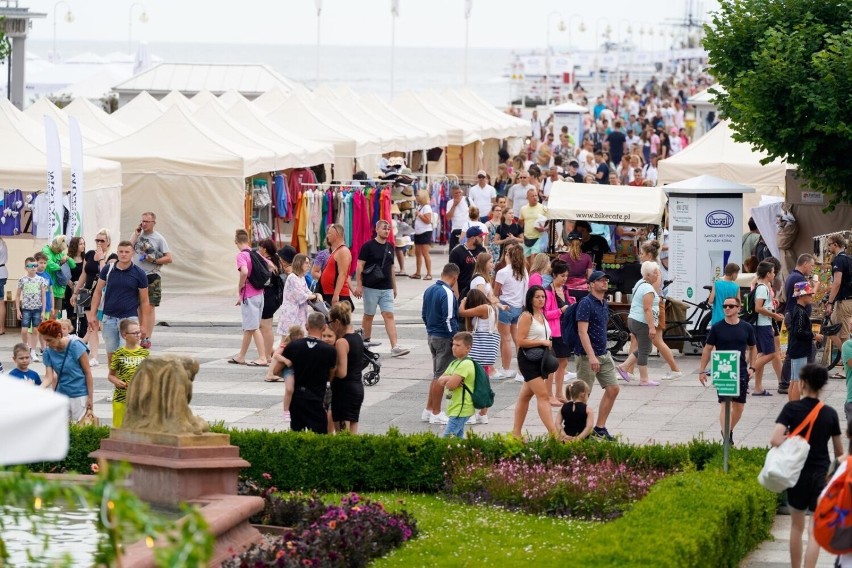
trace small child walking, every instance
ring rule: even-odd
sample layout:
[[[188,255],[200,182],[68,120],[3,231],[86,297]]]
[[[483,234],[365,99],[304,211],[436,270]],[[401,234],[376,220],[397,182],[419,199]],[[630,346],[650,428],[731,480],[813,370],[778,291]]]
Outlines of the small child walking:
[[[139,324],[131,319],[124,319],[119,322],[119,331],[126,344],[118,348],[114,351],[110,362],[108,379],[115,387],[113,398],[113,427],[117,428],[121,427],[126,409],[126,400],[128,387],[133,378],[138,367],[150,354],[149,350],[140,346],[141,334]]]
[[[594,425],[594,411],[587,404],[590,394],[589,386],[585,381],[575,380],[566,385],[565,395],[568,400],[561,408],[561,414],[564,434],[562,439],[569,440],[581,440],[587,438],[593,429]]]
[[[47,271],[48,258],[44,252],[38,251],[33,256],[37,264],[36,275],[44,280],[47,286],[47,290],[45,295],[44,310],[42,321],[48,320],[52,311],[53,303],[53,279]],[[34,351],[32,360],[36,362],[40,361],[40,355],[47,346],[45,338],[38,334],[38,339],[40,347],[37,353]],[[37,325],[32,328],[35,329]]]
[[[40,376],[36,371],[29,369],[31,358],[31,351],[29,345],[25,343],[18,343],[13,348],[13,360],[16,366],[8,372],[9,376],[31,383],[37,386],[41,386],[42,382]]]
[[[800,372],[807,365],[807,361],[812,349],[814,340],[821,341],[825,338],[819,333],[814,333],[812,329],[808,307],[814,300],[814,291],[808,281],[795,283],[791,301],[796,301],[790,320],[787,352],[791,360],[790,382],[788,392],[788,401],[800,400]]]
[[[34,330],[41,322],[46,311],[46,303],[49,292],[47,281],[37,274],[38,263],[34,257],[26,257],[25,262],[26,274],[19,279],[15,300],[18,318],[21,322],[21,342],[30,347],[29,357],[30,361],[40,361],[36,352],[37,334]]]
[[[273,364],[264,380],[267,382],[277,382],[283,379],[285,383],[285,390],[283,402],[283,410],[284,422],[290,423],[290,414],[289,410],[294,390],[294,376],[292,368],[285,366],[283,352],[286,345],[293,341],[300,339],[304,337],[304,332],[301,326],[297,325],[292,325],[289,329],[287,334],[282,336],[280,344],[273,354]]]

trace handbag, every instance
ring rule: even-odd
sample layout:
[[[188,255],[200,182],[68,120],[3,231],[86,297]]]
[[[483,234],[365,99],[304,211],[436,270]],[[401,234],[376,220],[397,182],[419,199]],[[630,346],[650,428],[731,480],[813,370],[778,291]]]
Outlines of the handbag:
[[[824,404],[821,400],[802,422],[788,436],[779,446],[770,449],[766,456],[764,465],[758,476],[759,483],[768,490],[777,493],[796,485],[810,450],[809,437],[813,429],[813,424]],[[799,434],[807,427],[809,432],[803,437]]]
[[[100,422],[99,417],[95,416],[92,409],[87,409],[84,415],[77,422],[78,425],[83,426],[99,426]]]
[[[90,308],[93,295],[91,290],[84,287],[82,287],[77,293],[75,301],[75,305],[79,308],[86,310]]]
[[[551,348],[539,347],[532,348],[522,348],[522,351],[527,360],[534,362],[540,362],[540,370],[544,378],[557,370],[559,363]],[[551,340],[551,336],[547,332],[548,327],[545,327],[547,340]]]
[[[483,366],[487,366],[494,365],[498,357],[500,346],[500,336],[496,331],[496,316],[494,312],[495,308],[491,307],[491,314],[489,317],[490,326],[488,331],[473,331],[473,343],[469,355],[471,359]]]
[[[373,264],[362,270],[362,282],[364,287],[369,288],[374,288],[383,284],[385,280],[384,269],[388,254],[384,254],[381,265],[377,264]],[[385,245],[385,250],[387,253],[388,242]]]

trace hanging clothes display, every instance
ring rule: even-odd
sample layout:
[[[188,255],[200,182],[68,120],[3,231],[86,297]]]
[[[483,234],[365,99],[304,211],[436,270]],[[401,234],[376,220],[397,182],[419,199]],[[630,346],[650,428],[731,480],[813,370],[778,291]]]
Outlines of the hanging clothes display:
[[[0,216],[0,236],[13,236],[21,233],[21,226],[22,214],[25,204],[23,193],[21,190],[7,190],[3,192],[3,201],[0,207],[2,210],[2,216]],[[47,222],[44,222],[45,232],[47,234]],[[46,197],[44,203],[45,211],[47,208]]]
[[[280,218],[284,218],[285,220],[289,220],[290,209],[288,205],[288,194],[286,180],[283,174],[277,173],[273,179],[273,188],[275,207],[275,215]]]

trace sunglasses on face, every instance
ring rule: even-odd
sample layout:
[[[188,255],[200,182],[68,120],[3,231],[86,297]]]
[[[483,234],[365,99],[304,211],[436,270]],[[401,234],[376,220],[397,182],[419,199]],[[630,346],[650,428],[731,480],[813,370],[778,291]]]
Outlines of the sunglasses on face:
[[[723,304],[723,309],[735,309],[739,308],[739,305],[733,304]]]
[[[26,268],[36,268],[37,266],[37,264],[26,264]]]

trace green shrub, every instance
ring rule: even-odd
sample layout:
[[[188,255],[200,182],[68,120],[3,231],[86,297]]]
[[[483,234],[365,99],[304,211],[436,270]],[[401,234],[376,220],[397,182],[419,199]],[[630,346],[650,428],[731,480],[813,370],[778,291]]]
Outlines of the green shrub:
[[[700,472],[689,472],[673,475],[657,483],[646,496],[621,518],[602,526],[589,536],[585,545],[576,551],[571,560],[578,566],[652,566],[656,568],[707,567],[737,567],[746,554],[767,538],[775,515],[776,496],[762,488],[756,480],[759,468],[735,458],[728,475],[712,466]]]

